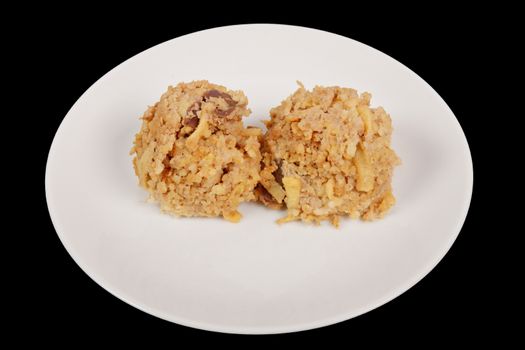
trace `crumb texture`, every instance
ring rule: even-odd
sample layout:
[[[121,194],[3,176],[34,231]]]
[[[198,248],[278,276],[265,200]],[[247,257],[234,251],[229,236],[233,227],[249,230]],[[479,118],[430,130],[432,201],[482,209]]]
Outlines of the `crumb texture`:
[[[170,86],[157,103],[147,109],[142,118],[143,122],[140,130],[136,135],[131,154],[134,155],[133,164],[140,185],[148,191],[151,199],[158,202],[163,211],[180,216],[222,216],[229,221],[238,222],[242,216],[236,209],[241,202],[255,200],[254,189],[260,179],[259,175],[261,160],[260,145],[261,129],[250,127],[244,128],[242,118],[250,114],[247,97],[240,91],[231,91],[222,86],[203,81],[195,81],[190,83],[181,83],[174,87]]]
[[[341,215],[370,220],[382,217],[396,202],[392,192],[391,181],[394,167],[401,161],[390,147],[392,128],[391,118],[382,107],[370,108],[371,95],[365,92],[360,95],[354,89],[337,87],[316,87],[310,92],[300,84],[300,88],[270,112],[271,119],[265,123],[268,129],[262,147],[262,166],[260,183],[255,190],[257,199],[270,208],[287,208],[287,215],[280,222],[299,220],[317,223],[326,220],[337,226]]]

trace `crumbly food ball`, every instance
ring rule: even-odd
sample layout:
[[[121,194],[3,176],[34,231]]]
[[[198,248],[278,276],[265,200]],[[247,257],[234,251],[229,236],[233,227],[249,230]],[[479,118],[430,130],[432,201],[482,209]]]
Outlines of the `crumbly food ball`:
[[[261,158],[259,138],[262,130],[255,128],[244,128],[242,118],[249,115],[250,111],[247,107],[248,100],[242,91],[231,91],[222,86],[203,81],[195,81],[190,83],[181,83],[174,87],[170,86],[157,103],[147,109],[142,118],[143,122],[141,129],[136,135],[131,154],[135,155],[133,162],[135,172],[139,179],[139,184],[149,192],[152,199],[160,203],[161,210],[180,216],[222,216],[229,221],[238,222],[242,216],[236,209],[241,202],[255,200],[253,190],[259,180]]]
[[[370,108],[371,95],[367,92],[360,95],[354,89],[337,87],[317,87],[308,92],[300,83],[300,88],[270,112],[271,119],[265,123],[268,129],[262,148],[262,161],[261,180],[255,190],[258,200],[270,208],[287,208],[287,216],[278,222],[285,222],[295,220],[318,223],[326,219],[338,227],[340,215],[369,220],[382,217],[395,202],[391,185],[393,169],[400,161],[390,146],[392,127],[390,117],[382,107]]]

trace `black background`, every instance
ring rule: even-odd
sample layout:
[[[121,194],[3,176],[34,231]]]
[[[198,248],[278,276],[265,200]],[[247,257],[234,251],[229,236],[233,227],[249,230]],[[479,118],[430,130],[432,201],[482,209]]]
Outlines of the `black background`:
[[[226,2],[215,7],[193,4],[183,9],[167,8],[151,3],[124,9],[87,8],[48,9],[40,16],[37,9],[32,9],[31,18],[22,16],[15,28],[27,28],[27,33],[17,45],[15,59],[23,63],[27,70],[22,78],[20,89],[32,89],[32,100],[25,103],[39,108],[33,110],[32,122],[24,126],[38,142],[37,152],[33,147],[29,156],[32,166],[32,176],[41,176],[33,193],[38,193],[37,219],[23,222],[24,227],[21,231],[30,232],[30,252],[25,252],[24,276],[16,292],[23,300],[24,307],[17,325],[29,326],[35,335],[44,338],[68,334],[84,339],[101,337],[168,339],[180,336],[219,336],[218,333],[202,331],[170,323],[144,313],[115,298],[90,279],[73,261],[61,244],[50,221],[45,201],[44,184],[45,162],[54,133],[68,110],[87,88],[113,67],[132,56],[152,46],[183,34],[222,25],[259,22],[293,24],[317,28],[347,36],[376,48],[400,61],[421,76],[443,97],[457,117],[469,141],[474,162],[475,183],[471,208],[461,233],[448,254],[428,276],[404,294],[383,306],[354,319],[320,329],[288,335],[294,337],[314,336],[345,337],[354,341],[359,339],[371,344],[379,341],[410,342],[416,335],[434,343],[460,337],[467,339],[485,339],[491,337],[498,319],[491,315],[502,307],[491,301],[490,287],[499,278],[486,255],[486,247],[491,243],[488,234],[478,225],[484,216],[483,228],[487,229],[493,224],[482,207],[478,189],[488,176],[479,170],[482,132],[479,125],[487,118],[477,110],[481,96],[487,96],[484,80],[492,74],[485,67],[487,47],[496,51],[497,35],[486,25],[489,14],[470,10],[462,11],[452,6],[426,6],[389,9],[379,15],[373,5],[341,10],[336,3],[312,5],[308,15],[300,9],[284,12],[284,7],[272,7],[273,15],[255,15],[265,4],[248,2],[239,9],[245,12],[241,17]]]

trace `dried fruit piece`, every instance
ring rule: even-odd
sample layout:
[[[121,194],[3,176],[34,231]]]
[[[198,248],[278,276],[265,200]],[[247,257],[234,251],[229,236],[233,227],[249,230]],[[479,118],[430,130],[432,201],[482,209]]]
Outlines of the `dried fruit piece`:
[[[301,187],[301,183],[299,179],[294,177],[289,177],[287,176],[282,179],[285,188],[286,194],[285,203],[286,201],[287,208],[292,209],[296,209],[299,205],[299,198]]]
[[[184,124],[186,126],[193,127],[191,128],[196,128],[198,126],[199,122],[199,118],[197,117],[191,117],[193,118],[189,118],[185,119]]]
[[[264,186],[268,191],[278,203],[282,203],[286,195],[286,193],[283,189],[279,184],[275,182],[271,182],[269,186],[268,187]]]
[[[213,89],[208,91],[203,94],[203,99],[206,100],[210,98],[221,98],[225,100],[228,105],[232,106],[238,104],[233,100],[232,96],[227,93],[221,92],[219,90]]]
[[[357,173],[356,186],[357,190],[361,191],[366,192],[372,191],[374,187],[374,176],[372,168],[367,154],[360,145],[357,149],[354,158],[354,163],[356,167]]]
[[[217,109],[215,113],[219,116],[224,117],[230,115],[235,109],[236,105],[237,107],[237,101],[233,100],[232,96],[228,94],[215,89],[212,89],[203,94],[203,100],[207,100],[211,98],[220,98],[224,100],[228,105],[230,107],[225,110],[219,109]]]
[[[193,133],[188,137],[186,141],[186,145],[191,148],[195,147],[195,146],[200,138],[206,138],[210,136],[211,135],[211,131],[208,127],[208,122],[207,118],[201,118],[199,123],[197,127]]]
[[[364,131],[365,135],[371,132],[372,130],[372,113],[369,107],[365,105],[359,105],[357,108],[359,116],[360,116],[363,121],[364,125]]]

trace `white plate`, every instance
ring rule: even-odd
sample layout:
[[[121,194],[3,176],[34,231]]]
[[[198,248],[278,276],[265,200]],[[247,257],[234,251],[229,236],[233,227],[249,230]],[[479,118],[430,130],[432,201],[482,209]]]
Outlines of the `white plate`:
[[[240,333],[273,333],[303,330],[331,324],[357,316],[383,304],[404,292],[432,270],[449,249],[459,232],[469,207],[473,178],[470,152],[462,129],[448,106],[432,88],[413,72],[387,55],[353,40],[322,31],[298,27],[266,24],[222,27],[195,33],[171,40],[144,51],[111,70],[84,93],[67,114],[57,132],[50,151],[46,171],[46,194],[52,221],[64,246],[81,268],[102,287],[129,304],[158,317],[187,326],[216,331]],[[373,93],[372,104],[383,106],[392,116],[394,128],[393,146],[404,163],[395,171],[393,188],[398,202],[386,219],[371,223],[343,220],[338,231],[327,224],[317,227],[295,222],[280,226],[274,222],[284,214],[253,204],[240,206],[245,218],[237,225],[218,219],[179,219],[161,214],[156,205],[146,203],[146,192],[138,187],[128,153],[146,106],[155,102],[171,83],[204,79],[246,92],[253,112],[246,123],[260,126],[260,120],[267,118],[269,109],[294,91],[298,79],[311,89],[315,84],[348,86]]]

